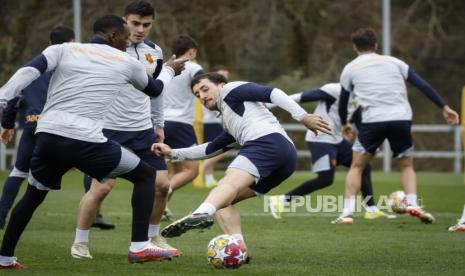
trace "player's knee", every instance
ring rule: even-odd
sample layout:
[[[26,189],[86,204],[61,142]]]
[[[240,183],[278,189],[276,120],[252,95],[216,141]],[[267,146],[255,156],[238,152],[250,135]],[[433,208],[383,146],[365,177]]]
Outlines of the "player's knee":
[[[169,192],[170,188],[170,184],[168,180],[169,179],[164,179],[160,181],[157,180],[156,185],[156,194],[159,196],[167,196]]]
[[[199,166],[197,161],[194,165],[194,163],[186,167],[185,170],[187,173],[188,177],[190,181],[196,178],[199,172]]]

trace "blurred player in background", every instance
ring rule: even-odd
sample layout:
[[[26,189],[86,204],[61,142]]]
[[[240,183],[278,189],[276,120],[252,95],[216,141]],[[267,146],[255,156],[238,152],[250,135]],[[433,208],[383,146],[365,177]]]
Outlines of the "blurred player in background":
[[[1,141],[5,144],[9,143],[13,137],[16,118],[18,112],[24,116],[19,119],[24,128],[18,147],[15,164],[7,179],[4,184],[2,194],[0,201],[0,229],[4,228],[7,215],[18,193],[23,180],[27,177],[29,170],[29,165],[36,142],[35,132],[39,115],[42,111],[46,100],[49,84],[53,71],[49,71],[34,81],[28,86],[22,90],[21,95],[8,102],[6,109],[4,111],[1,124],[3,129],[0,135]],[[73,30],[64,26],[60,26],[53,29],[50,33],[50,45],[54,45],[74,41],[75,35]]]
[[[157,171],[155,181],[155,200],[148,234],[153,244],[175,256],[180,256],[181,252],[167,244],[159,234],[160,222],[166,204],[169,187],[168,175],[166,165],[162,157],[154,156],[150,151],[150,145],[157,141],[156,135],[158,135],[158,141],[163,142],[163,108],[162,95],[152,99],[136,90],[134,87],[128,85],[123,87],[106,115],[103,128],[103,132],[106,137],[117,142],[134,153]],[[130,44],[126,50],[129,55],[143,64],[148,74],[156,78],[161,72],[163,65],[162,49],[154,43],[146,39],[152,28],[155,14],[154,9],[148,1],[133,1],[126,6],[123,18],[127,23],[131,34],[129,38]],[[90,191],[82,198],[79,209],[75,239],[71,249],[71,254],[74,258],[83,259],[92,259],[88,246],[89,240],[89,229],[104,199],[115,184],[114,180],[108,180],[104,185],[93,179]]]
[[[375,33],[371,28],[362,28],[355,31],[352,35],[352,41],[358,57],[345,66],[340,77],[340,82],[343,88],[339,104],[339,111],[343,133],[351,131],[351,126],[347,122],[347,106],[351,92],[362,109],[362,122],[358,134],[358,138],[353,148],[353,161],[346,178],[346,186],[343,213],[333,222],[340,223],[351,220],[355,205],[355,196],[360,188],[362,172],[369,163],[374,155],[385,139],[389,141],[393,155],[398,161],[400,168],[402,185],[407,199],[407,213],[418,218],[425,223],[434,223],[434,217],[422,209],[417,203],[416,176],[413,166],[413,145],[411,131],[412,110],[408,101],[405,80],[416,87],[441,109],[445,120],[450,124],[457,124],[459,120],[456,112],[449,107],[435,90],[412,69],[405,62],[393,57],[376,54],[378,46]]]
[[[241,146],[239,154],[231,163],[217,186],[211,190],[204,202],[191,214],[169,225],[161,232],[164,237],[176,237],[191,229],[200,228],[207,228],[213,224],[214,214],[222,230],[226,233],[243,240],[239,213],[234,209],[233,204],[249,198],[264,194],[278,185],[290,176],[295,170],[297,155],[294,145],[274,115],[264,106],[264,102],[273,103],[290,113],[293,118],[315,132],[320,131],[330,134],[330,128],[320,116],[310,115],[280,89],[267,87],[258,84],[247,82],[228,82],[223,76],[217,73],[208,73],[195,78],[191,84],[194,95],[200,99],[201,103],[209,109],[222,112],[224,131],[211,142],[188,148],[172,149],[166,144],[154,144],[152,148],[155,153],[163,155],[174,161],[193,160],[203,159],[220,154],[238,144]]]
[[[183,69],[183,60],[175,61],[173,56],[166,64],[156,80],[147,74],[145,66],[124,52],[127,47],[130,34],[126,22],[118,16],[108,15],[96,20],[93,27],[95,36],[90,43],[66,43],[48,47],[39,55],[17,71],[4,86],[0,88],[0,103],[4,105],[19,94],[21,90],[45,72],[55,70],[51,79],[47,100],[38,122],[36,144],[30,164],[29,184],[25,193],[14,209],[5,232],[0,250],[0,269],[20,269],[24,268],[13,255],[20,237],[35,211],[44,200],[50,190],[60,190],[62,176],[70,169],[74,167],[101,181],[119,176],[129,180],[134,184],[131,202],[133,211],[131,242],[127,258],[130,263],[159,260],[171,256],[152,244],[148,238],[148,228],[154,200],[154,183],[156,170],[131,152],[112,140],[108,140],[102,133],[102,123],[121,87],[132,85],[142,93],[156,98],[172,78]]]
[[[311,153],[313,171],[317,174],[317,178],[305,182],[291,191],[283,195],[269,197],[269,204],[273,217],[279,219],[284,209],[284,205],[292,201],[293,197],[306,195],[331,185],[334,181],[335,172],[336,166],[341,165],[349,168],[352,161],[352,146],[351,142],[352,137],[348,137],[341,133],[341,126],[338,111],[338,104],[341,91],[341,85],[337,83],[330,83],[319,88],[305,91],[290,96],[298,103],[313,102],[319,102],[314,113],[322,117],[326,120],[333,131],[332,135],[322,133],[316,136],[312,131],[308,130],[305,137],[308,147]],[[374,202],[371,178],[371,167],[368,165],[364,170],[362,174],[362,194],[366,202],[366,212],[363,218],[370,219],[374,219],[382,217],[391,218],[396,217],[387,214],[379,210]]]
[[[212,111],[208,109],[204,106],[202,106],[204,138],[203,143],[209,142],[221,134],[222,130],[223,132],[221,114],[216,111]],[[217,185],[217,181],[214,176],[214,165],[223,160],[227,157],[227,154],[225,153],[203,161],[202,164],[203,168],[205,185],[207,188],[211,188]],[[226,80],[229,80],[229,70],[225,66],[217,65],[213,67],[213,71],[224,76]]]
[[[179,35],[173,42],[171,52],[179,58],[184,58],[190,60],[186,62],[185,69],[180,75],[175,77],[171,83],[167,86],[164,93],[165,143],[174,149],[195,146],[197,142],[193,126],[194,114],[194,102],[195,98],[191,91],[190,84],[193,78],[198,75],[203,73],[202,67],[193,61],[196,59],[198,46],[195,40],[189,36],[185,35]],[[172,192],[184,186],[194,179],[198,174],[198,161],[188,161],[180,163],[168,163],[169,177],[170,185]]]

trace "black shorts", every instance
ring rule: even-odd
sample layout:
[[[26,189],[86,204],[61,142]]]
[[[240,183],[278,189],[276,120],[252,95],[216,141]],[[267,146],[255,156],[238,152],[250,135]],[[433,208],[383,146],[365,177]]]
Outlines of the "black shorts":
[[[167,170],[167,166],[163,157],[158,156],[151,152],[151,144],[158,142],[153,128],[140,131],[123,131],[107,129],[103,129],[103,133],[107,138],[112,140],[118,143],[122,146],[130,150],[138,156],[142,160],[147,163],[153,168],[157,170]]]
[[[40,190],[61,189],[60,185],[62,177],[68,170],[74,167],[80,170],[86,174],[101,181],[107,178],[112,178],[129,172],[138,166],[140,159],[134,154],[120,146],[119,144],[111,140],[101,143],[93,143],[64,137],[48,133],[38,133],[30,165],[29,184]]]
[[[388,139],[394,158],[401,158],[407,156],[412,156],[413,152],[413,145],[411,133],[411,121],[385,121],[387,122],[361,123],[358,135],[358,139],[354,145],[353,151],[365,153],[374,154],[384,141],[386,139]]]
[[[165,121],[164,132],[165,130],[165,144],[169,145],[173,149],[190,147],[197,144],[197,141],[194,129],[192,125],[179,122],[171,121]]]

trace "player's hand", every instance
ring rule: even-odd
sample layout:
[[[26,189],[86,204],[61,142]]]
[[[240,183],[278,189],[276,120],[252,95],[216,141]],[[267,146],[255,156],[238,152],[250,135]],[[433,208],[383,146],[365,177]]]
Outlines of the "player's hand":
[[[453,110],[447,105],[443,107],[443,116],[448,124],[458,124],[459,122],[459,116],[457,112]]]
[[[11,141],[14,135],[14,129],[2,129],[1,133],[0,134],[0,139],[2,143],[7,144]]]
[[[171,158],[171,148],[167,145],[163,143],[154,143],[151,147],[151,151],[158,156],[163,156],[169,158]]]
[[[158,127],[154,129],[155,134],[157,137],[157,142],[160,143],[164,143],[165,137],[164,129],[162,128],[158,128]]]
[[[166,62],[166,66],[168,66],[172,68],[175,72],[175,75],[178,75],[184,70],[185,64],[188,60],[189,59],[176,59],[176,55],[172,55],[168,61]]]
[[[352,132],[352,127],[350,123],[346,123],[341,127],[341,131],[343,138],[349,141],[353,141],[354,137],[353,130]]]
[[[332,135],[332,131],[329,125],[321,116],[312,114],[307,114],[302,121],[302,125],[303,124],[310,130],[316,134],[314,135],[318,135],[318,131],[320,131],[327,134]]]

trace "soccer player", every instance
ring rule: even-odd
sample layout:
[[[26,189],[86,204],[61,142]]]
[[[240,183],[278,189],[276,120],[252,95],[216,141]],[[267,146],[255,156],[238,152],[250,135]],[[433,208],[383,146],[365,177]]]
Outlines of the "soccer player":
[[[267,87],[248,82],[228,82],[222,75],[215,73],[209,73],[195,77],[191,85],[194,95],[199,98],[202,104],[209,109],[222,112],[224,131],[211,142],[188,148],[172,149],[166,144],[157,143],[151,147],[154,152],[176,161],[203,159],[216,155],[230,149],[235,144],[239,144],[241,148],[239,154],[229,166],[224,177],[219,181],[219,185],[211,190],[204,202],[191,214],[169,225],[161,232],[164,237],[176,237],[191,229],[208,227],[212,225],[214,213],[221,227],[226,234],[235,235],[242,240],[240,216],[232,205],[245,199],[266,193],[286,179],[294,172],[297,158],[296,150],[292,142],[276,118],[265,106],[264,102],[273,103],[287,111],[297,120],[316,133],[320,131],[327,133],[331,133],[329,126],[319,115],[310,115],[280,89]]]
[[[202,67],[194,62],[197,54],[198,45],[194,39],[186,35],[179,35],[173,42],[171,52],[179,58],[185,58],[189,60],[186,64],[185,69],[180,75],[175,77],[171,83],[165,88],[164,97],[165,133],[165,143],[174,149],[188,147],[196,145],[197,141],[193,127],[194,113],[194,102],[195,98],[192,93],[190,87],[190,83],[195,76],[203,73]],[[177,164],[168,163],[170,186],[173,191],[185,185],[194,179],[198,174],[198,161],[188,161]]]
[[[221,123],[222,123],[221,115],[216,111],[212,111],[203,106],[202,105],[203,125],[204,135],[203,143],[210,142],[215,138],[220,135],[223,130]],[[217,181],[214,177],[214,166],[219,162],[225,159],[226,153],[204,160],[202,164],[204,175],[205,185],[207,188],[211,188],[217,185]],[[213,71],[224,76],[227,81],[229,78],[229,70],[225,66],[217,65],[213,67]]]
[[[165,250],[176,256],[180,256],[181,252],[167,244],[159,234],[160,223],[166,204],[169,188],[169,183],[167,169],[164,158],[153,155],[150,150],[150,146],[157,141],[156,133],[160,142],[163,142],[163,109],[162,96],[151,99],[138,91],[132,86],[124,86],[104,119],[103,132],[107,138],[117,142],[134,153],[142,160],[152,167],[157,170],[155,181],[155,200],[148,235],[152,242],[161,249]],[[124,18],[131,34],[129,38],[130,44],[126,50],[128,54],[141,62],[147,70],[155,79],[159,74],[163,66],[163,58],[161,48],[145,38],[149,33],[153,25],[154,17],[154,8],[147,1],[134,1],[126,6]],[[100,208],[102,202],[114,185],[114,178],[103,184],[94,179],[90,190],[82,199],[79,207],[77,225],[74,243],[71,248],[72,257],[80,259],[92,259],[88,248],[89,236],[89,230],[95,216]]]
[[[14,167],[4,184],[2,194],[0,201],[0,229],[4,228],[7,215],[18,193],[23,180],[27,177],[29,170],[29,165],[35,144],[36,136],[34,135],[39,115],[42,111],[46,100],[49,83],[53,72],[51,71],[44,74],[21,91],[21,95],[9,101],[3,115],[1,124],[3,128],[0,135],[1,141],[6,144],[10,142],[14,135],[14,129],[17,112],[23,115],[20,119],[24,127],[18,147],[17,156]],[[50,44],[53,45],[74,41],[75,35],[73,30],[64,26],[60,26],[52,29],[50,33]]]
[[[343,132],[350,132],[351,126],[347,122],[347,105],[351,92],[362,109],[362,123],[358,132],[358,139],[353,148],[353,161],[346,177],[345,199],[343,213],[332,223],[343,223],[353,220],[352,216],[355,205],[355,197],[360,187],[362,172],[370,162],[373,156],[385,139],[389,141],[393,153],[393,157],[397,159],[400,167],[402,185],[407,199],[407,213],[418,218],[425,223],[434,223],[434,217],[422,209],[417,202],[416,177],[413,165],[413,146],[411,132],[412,111],[407,96],[405,81],[407,81],[416,87],[441,109],[447,124],[458,124],[458,114],[448,106],[436,91],[411,68],[403,61],[391,56],[380,55],[376,53],[378,46],[375,33],[371,28],[362,28],[355,31],[351,36],[355,51],[358,56],[343,69],[340,79],[342,90],[339,105],[339,112]]]
[[[147,74],[145,66],[125,53],[130,33],[124,20],[117,16],[109,15],[96,20],[93,27],[95,36],[90,43],[66,43],[48,47],[39,55],[17,71],[0,90],[0,102],[4,105],[19,94],[21,90],[45,72],[55,70],[50,85],[46,103],[37,125],[37,138],[30,165],[29,184],[25,193],[14,209],[5,232],[0,250],[0,269],[20,269],[25,268],[14,258],[14,251],[21,235],[37,207],[42,203],[49,191],[60,189],[61,176],[74,167],[99,180],[120,176],[134,183],[132,198],[133,213],[131,243],[128,256],[129,263],[157,260],[165,257],[159,249],[150,243],[147,234],[154,197],[154,186],[155,170],[130,151],[104,136],[102,132],[102,122],[121,87],[132,85],[149,96],[156,97],[174,76],[178,72],[183,68],[183,60],[170,59],[156,80]]]
[[[456,225],[450,226],[448,229],[448,231],[453,232],[465,232],[465,205],[463,211],[461,218],[458,221]]]
[[[332,184],[334,180],[335,170],[336,166],[341,165],[349,167],[352,161],[352,145],[349,141],[351,137],[342,137],[345,135],[340,131],[341,127],[338,111],[338,105],[341,89],[341,85],[337,83],[329,83],[319,88],[305,91],[290,96],[297,102],[301,103],[317,101],[318,103],[314,113],[324,118],[329,124],[333,131],[332,135],[322,134],[316,136],[313,132],[307,131],[305,138],[312,157],[312,165],[313,171],[317,174],[317,178],[305,182],[291,191],[283,195],[269,197],[269,204],[273,217],[277,219],[281,219],[284,205],[291,201],[293,197],[306,195],[318,190],[326,187]],[[373,197],[373,193],[371,179],[371,167],[367,165],[362,174],[362,192],[363,196],[366,201],[366,212],[364,216],[367,219],[374,219],[382,217],[391,218],[394,217],[379,210],[375,204]]]

